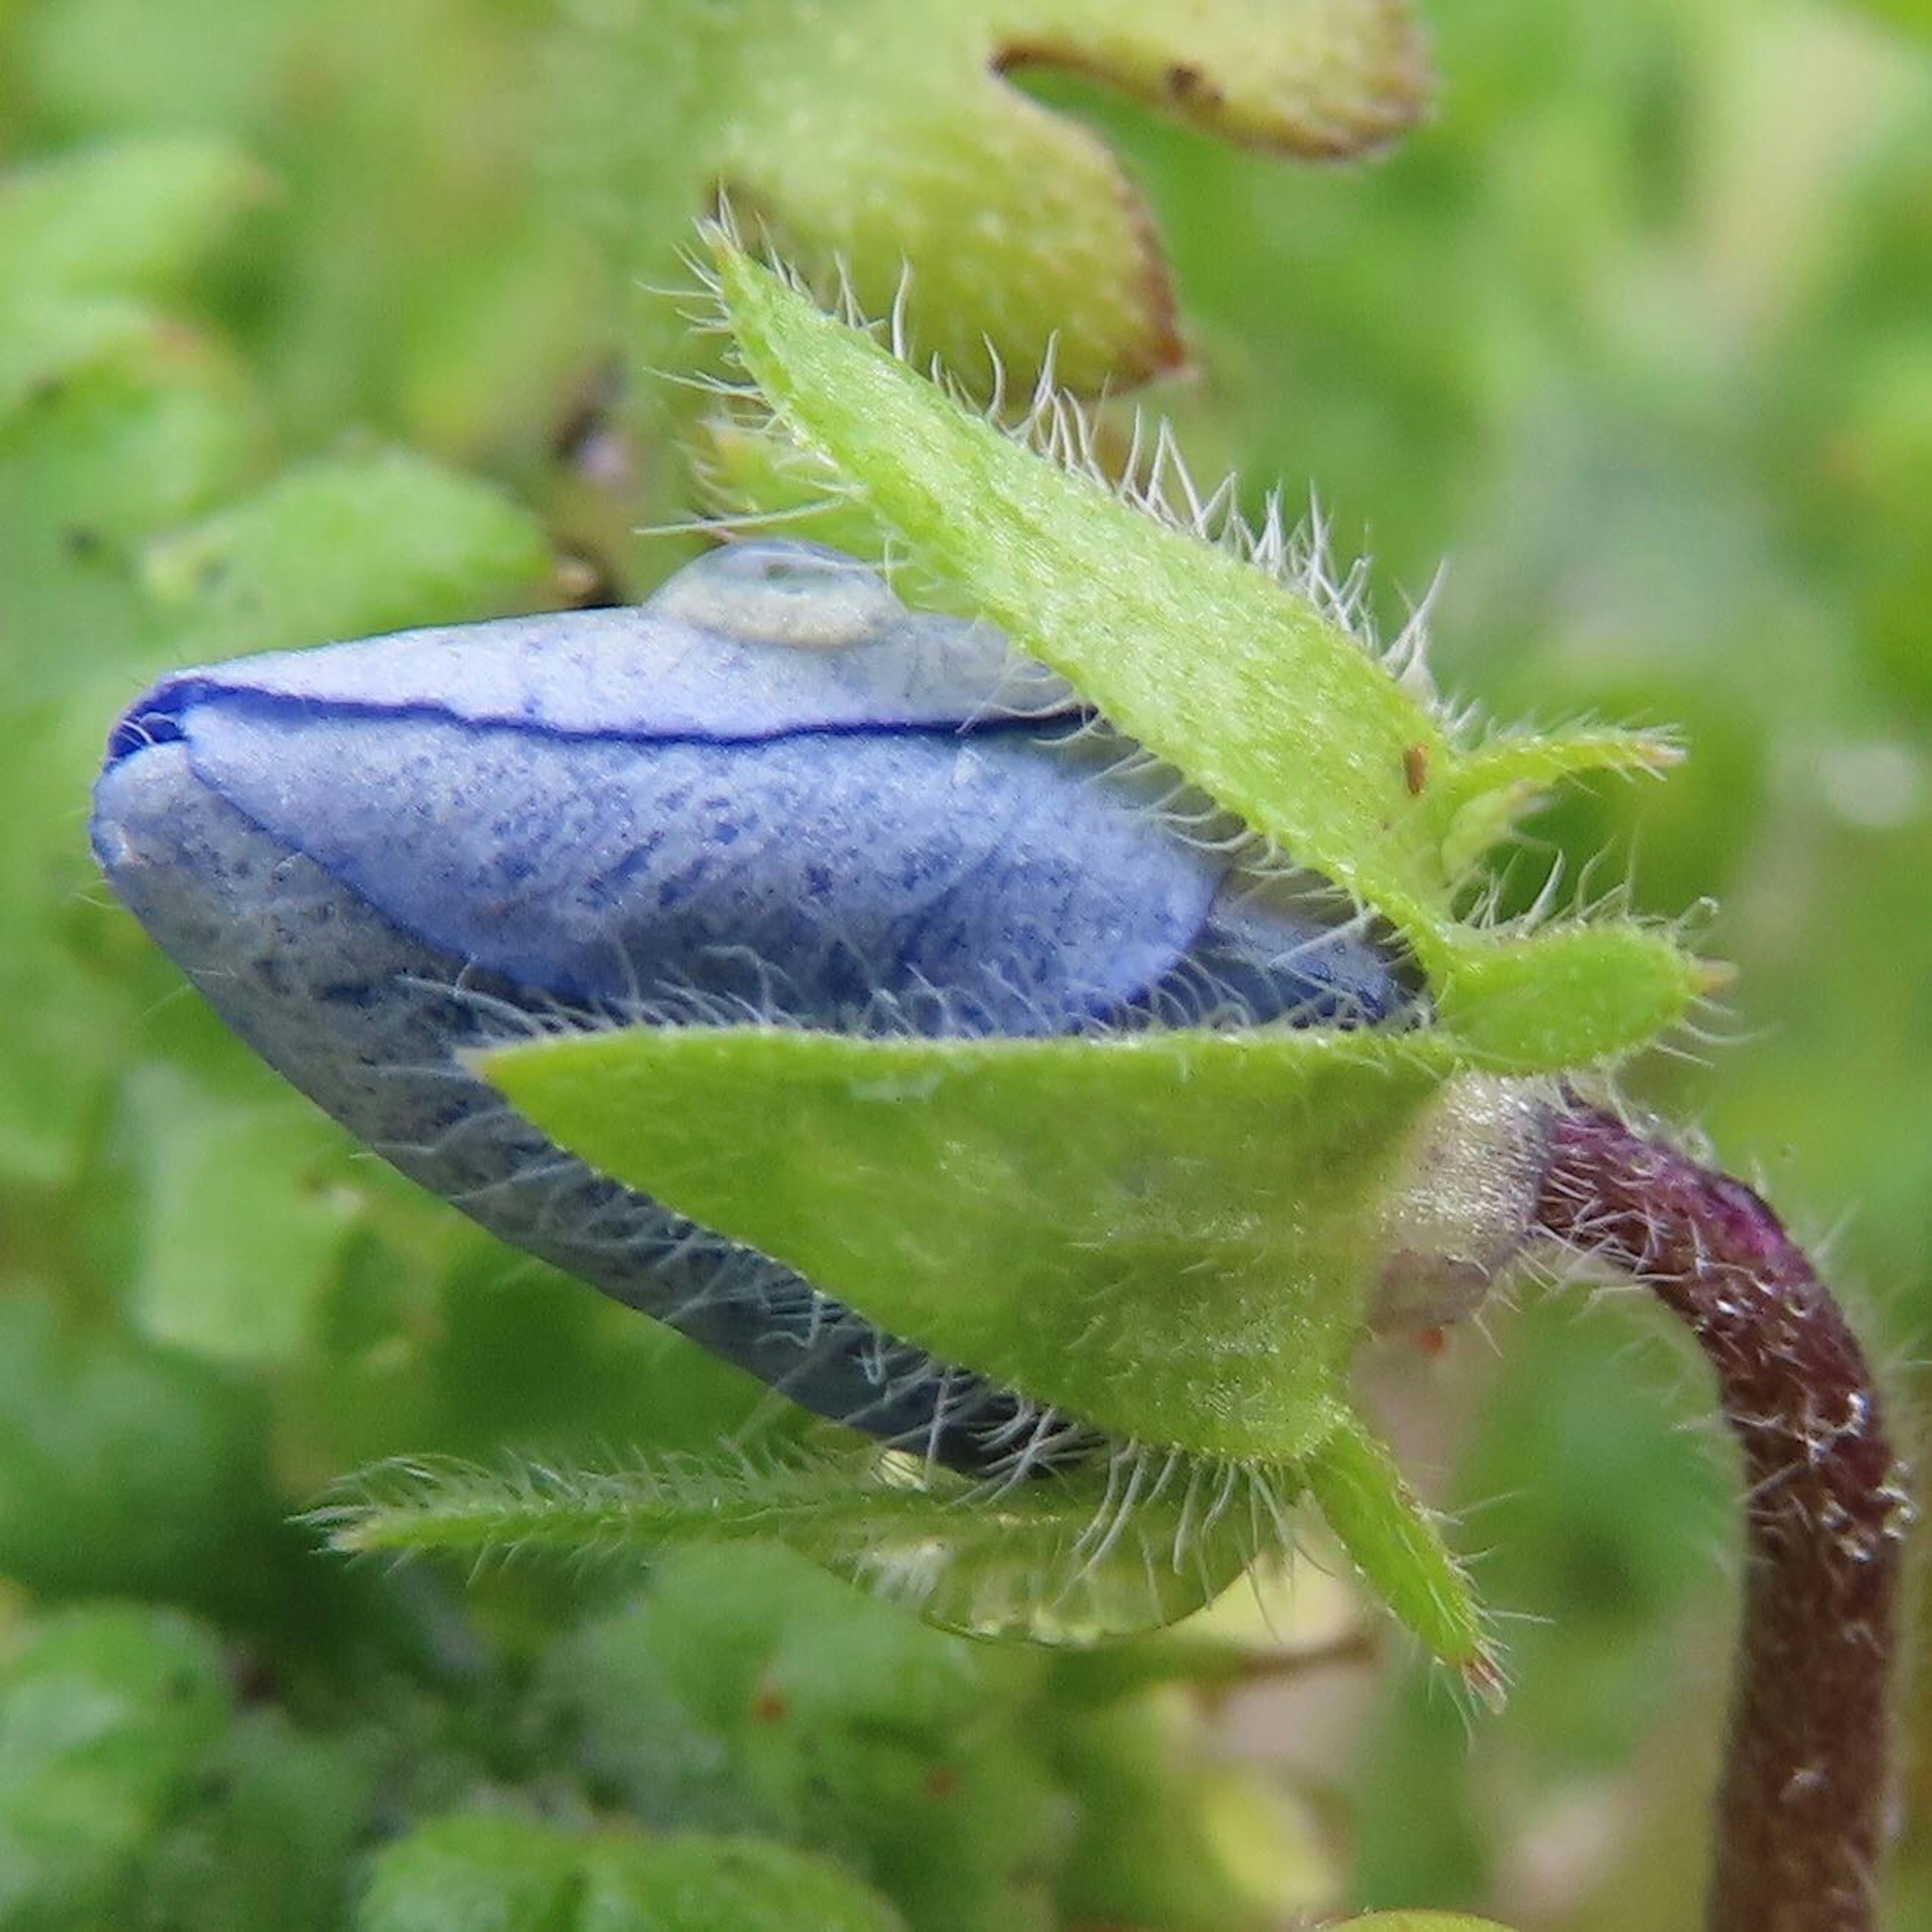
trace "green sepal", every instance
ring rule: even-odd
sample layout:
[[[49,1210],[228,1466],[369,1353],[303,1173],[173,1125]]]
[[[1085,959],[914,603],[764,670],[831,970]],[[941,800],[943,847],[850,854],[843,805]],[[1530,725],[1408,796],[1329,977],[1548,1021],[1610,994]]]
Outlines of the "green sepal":
[[[1379,1256],[1377,1214],[1397,1180],[1406,1137],[1448,1071],[1451,1055],[1440,1035],[1278,1029],[1041,1040],[888,1040],[739,1027],[626,1029],[497,1048],[477,1057],[482,1073],[554,1138],[603,1172],[792,1268],[881,1327],[1120,1438],[1249,1462],[1291,1462],[1322,1442],[1346,1410],[1345,1376]]]
[[[368,1472],[348,1498],[317,1514],[343,1552],[460,1555],[472,1558],[651,1556],[675,1545],[777,1542],[878,1595],[914,1606],[929,1622],[971,1636],[1078,1646],[1160,1629],[1204,1606],[1255,1562],[1280,1551],[1273,1511],[1294,1501],[1298,1480],[1291,1471],[1253,1478],[1178,1460],[1168,1468],[1112,1472],[1093,1469],[1004,1484],[980,1484],[872,1450],[734,1464],[666,1458],[602,1472],[407,1462]],[[1114,1510],[1132,1486],[1132,1508]],[[1253,1508],[1264,1488],[1268,1508]]]
[[[862,494],[846,490],[836,472],[825,460],[770,428],[722,410],[703,418],[688,434],[687,445],[694,484],[718,530],[749,533],[764,526],[777,526],[883,568],[890,551],[890,534]]]
[[[1519,734],[1501,736],[1462,756],[1449,778],[1452,818],[1444,845],[1444,862],[1453,876],[1467,874],[1551,788],[1568,778],[1606,773],[1627,776],[1664,775],[1683,760],[1683,748],[1668,734],[1607,728],[1586,728],[1557,734]]]
[[[809,298],[720,238],[714,245],[724,298],[746,368],[781,422],[806,446],[823,454],[926,570],[1078,687],[1116,726],[1192,780],[1248,825],[1404,925],[1446,908],[1450,883],[1440,864],[1441,815],[1429,794],[1412,794],[1406,776],[1418,746],[1432,764],[1448,756],[1440,722],[1346,633],[1270,577],[1132,508],[1097,484],[1058,468],[940,392],[878,344],[820,312]]]
[[[1353,1415],[1300,1466],[1311,1496],[1336,1537],[1371,1588],[1435,1654],[1456,1667],[1469,1687],[1492,1703],[1500,1702],[1502,1682],[1487,1637],[1482,1612],[1466,1576],[1440,1536],[1435,1520],[1412,1493],[1387,1448]]]
[[[933,1598],[928,1614],[965,1628],[1028,1628],[1106,1536],[1109,1506],[1128,1539],[1127,1576],[1172,1575],[1154,1622],[1209,1600],[1186,1586],[1204,1561],[1219,1588],[1241,1546],[1195,1549],[1202,1510],[1191,1465],[1220,1466],[1276,1513],[1307,1482],[1369,1582],[1431,1649],[1479,1682],[1488,1680],[1479,1610],[1438,1534],[1351,1411],[1346,1377],[1407,1148],[1450,1058],[1442,1036],[1279,1030],[1054,1040],[886,1040],[750,1027],[626,1029],[503,1046],[476,1056],[480,1071],[550,1135],[605,1173],[792,1267],[878,1325],[1134,1446],[1103,1490],[1078,1481],[991,1508],[1018,1514],[958,1570],[980,1600],[969,1612]],[[924,1498],[864,1502],[875,1548],[892,1513],[929,1510]],[[752,1508],[748,1529],[815,1536],[809,1501],[790,1525]],[[1074,1628],[1135,1628],[1083,1604]],[[1290,1540],[1278,1520],[1246,1552]],[[959,1532],[944,1528],[934,1547],[950,1552]],[[854,1570],[824,1546],[807,1552]]]
[[[1526,783],[1540,790],[1568,777],[1601,772],[1630,775],[1664,773],[1682,760],[1683,749],[1669,734],[1614,728],[1585,728],[1565,732],[1501,736],[1460,757],[1453,780],[1455,803],[1475,800],[1483,795]]]
[[[1498,1072],[1527,1074],[1580,1068],[1616,1058],[1670,1029],[1696,1000],[1722,982],[1721,969],[1688,952],[1665,931],[1628,920],[1551,926],[1526,936],[1508,938],[1476,928],[1454,928],[1424,956],[1436,993],[1437,1018],[1466,1062]]]
[[[763,510],[827,503],[812,533],[851,540],[866,554],[889,540],[931,599],[990,620],[1066,677],[1112,722],[1270,842],[1391,920],[1440,989],[1445,1024],[1466,1026],[1468,1058],[1498,1070],[1551,1070],[1633,1052],[1676,1022],[1703,988],[1702,969],[1664,934],[1615,925],[1526,936],[1472,927],[1455,916],[1456,891],[1488,843],[1504,835],[1533,789],[1575,772],[1656,767],[1670,755],[1660,740],[1596,731],[1460,748],[1429,700],[1310,598],[1238,555],[1150,516],[1082,470],[1046,460],[1013,435],[953,400],[864,332],[844,326],[716,230],[710,236],[724,310],[744,366],[799,457],[734,423],[711,431],[711,486],[722,496],[740,488]],[[1580,990],[1586,1010],[1565,1011]]]

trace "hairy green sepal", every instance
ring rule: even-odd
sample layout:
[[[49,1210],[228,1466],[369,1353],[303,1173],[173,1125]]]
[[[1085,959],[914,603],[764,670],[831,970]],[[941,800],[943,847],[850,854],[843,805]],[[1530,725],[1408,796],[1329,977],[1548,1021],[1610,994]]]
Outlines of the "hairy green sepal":
[[[1456,916],[1474,865],[1545,784],[1580,772],[1658,768],[1672,755],[1668,742],[1614,731],[1461,747],[1429,703],[1309,599],[1237,555],[1147,516],[1088,476],[1054,464],[939,389],[863,332],[844,326],[719,234],[712,238],[721,291],[740,357],[782,430],[836,480],[842,525],[868,518],[940,599],[994,622],[1072,682],[1105,716],[1300,863],[1331,878],[1392,921],[1428,971],[1441,1019],[1467,1064],[1516,1072],[1558,1070],[1628,1054],[1678,1020],[1706,983],[1706,969],[1664,933],[1616,920],[1524,935],[1480,928]],[[755,491],[754,460],[736,474]]]
[[[630,1029],[493,1051],[482,1062],[488,1078],[548,1132],[596,1166],[793,1268],[880,1325],[1113,1435],[1234,1460],[1293,1460],[1324,1441],[1346,1409],[1345,1376],[1377,1256],[1377,1210],[1398,1178],[1404,1138],[1442,1076],[1442,1045],[1363,1032],[1164,1033],[1105,1039],[889,1040],[738,1027]]]
[[[955,1591],[1004,1602],[1015,1586],[980,1572],[1043,1557],[1024,1622],[1104,1552],[1111,1508],[1133,1529],[1133,1571],[1179,1579],[1137,1605],[1137,1622],[1159,1621],[1208,1600],[1226,1577],[1219,1542],[1202,1550],[1200,1471],[1276,1506],[1312,1489],[1342,1544],[1400,1619],[1479,1682],[1486,1676],[1479,1613],[1436,1532],[1351,1409],[1346,1372],[1364,1332],[1384,1216],[1406,1178],[1409,1149],[1452,1061],[1442,1036],[1265,1030],[1078,1040],[890,1040],[750,1027],[630,1029],[500,1048],[479,1056],[480,1069],[520,1110],[601,1170],[788,1264],[877,1324],[1142,1450],[1136,1471],[1056,1485],[1030,1552],[1007,1535],[962,1549],[971,1513],[932,1527]],[[1146,1558],[1148,1541],[1173,1546],[1164,1566]],[[1282,1526],[1269,1522],[1256,1542],[1279,1546]]]
[[[1180,1471],[1124,1513],[1108,1507],[1106,1475],[1006,1484],[977,1484],[867,1452],[801,1452],[762,1465],[658,1460],[648,1466],[592,1472],[412,1462],[370,1471],[347,1497],[318,1514],[335,1547],[351,1552],[458,1552],[484,1558],[589,1557],[679,1545],[777,1542],[878,1595],[910,1604],[932,1623],[976,1637],[1015,1636],[1054,1645],[1086,1644],[1160,1628],[1203,1607],[1255,1562],[1280,1553],[1272,1523],[1258,1523],[1246,1493],[1214,1510],[1222,1478],[1190,1482]],[[1276,1505],[1294,1500],[1294,1474],[1270,1472],[1267,1492]]]

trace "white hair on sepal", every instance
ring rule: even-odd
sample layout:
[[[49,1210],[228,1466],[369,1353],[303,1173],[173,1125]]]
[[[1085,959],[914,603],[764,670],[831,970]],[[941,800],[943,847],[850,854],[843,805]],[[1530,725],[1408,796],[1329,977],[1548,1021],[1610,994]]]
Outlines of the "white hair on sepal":
[[[1291,525],[1278,484],[1267,490],[1258,520],[1250,521],[1240,509],[1239,476],[1232,471],[1204,493],[1197,484],[1170,421],[1154,418],[1138,405],[1130,412],[1127,446],[1117,466],[1108,463],[1105,449],[1106,398],[1080,398],[1058,381],[1058,332],[1048,336],[1025,409],[1016,415],[1010,404],[1007,362],[989,336],[986,338],[992,393],[976,396],[935,356],[922,373],[958,404],[1064,472],[1085,478],[1154,521],[1248,563],[1307,603],[1378,659],[1410,694],[1434,710],[1447,733],[1458,738],[1479,724],[1479,710],[1450,708],[1438,694],[1427,664],[1430,616],[1444,578],[1440,566],[1391,640],[1382,641],[1369,608],[1372,561],[1359,556],[1341,568],[1336,563],[1330,517],[1312,494],[1307,517]],[[845,258],[833,256],[838,320],[868,335],[908,368],[918,368],[910,317],[914,277],[904,260],[888,315],[869,318],[859,309]],[[728,206],[722,202],[711,226],[734,247],[752,254],[793,290],[820,302],[810,280],[760,226],[760,246],[750,250]],[[695,296],[729,337],[730,325],[716,268],[694,248],[684,256],[698,284]],[[739,418],[772,433],[781,444],[798,448],[752,386],[726,382],[719,392],[752,408]],[[832,467],[813,458],[814,477],[832,478]],[[850,500],[864,500],[863,486],[853,484]],[[742,362],[728,346],[726,358],[742,370]]]
[[[1026,415],[1012,424],[988,416],[1005,434],[1064,471],[1085,477],[1152,520],[1246,562],[1315,607],[1322,615],[1381,658],[1396,680],[1417,698],[1441,709],[1426,662],[1430,613],[1443,578],[1439,568],[1421,598],[1412,601],[1402,629],[1387,646],[1379,640],[1367,606],[1372,575],[1371,560],[1359,556],[1339,570],[1335,564],[1330,522],[1318,497],[1312,497],[1306,519],[1292,527],[1285,516],[1280,485],[1268,490],[1259,521],[1250,523],[1240,510],[1239,476],[1232,471],[1204,494],[1197,484],[1170,422],[1154,420],[1150,448],[1146,412],[1133,410],[1128,445],[1118,474],[1111,472],[1102,458],[1100,409],[1062,391],[1047,388],[1048,370]]]
[[[1497,843],[1510,854],[1505,864],[1484,863],[1463,880],[1456,902],[1457,917],[1466,925],[1490,933],[1524,938],[1546,928],[1618,922],[1668,936],[1682,952],[1701,955],[1704,938],[1717,910],[1716,902],[1706,896],[1672,916],[1646,913],[1639,908],[1634,861],[1610,849],[1594,850],[1576,872],[1574,885],[1564,891],[1570,866],[1562,849],[1514,827]],[[1724,998],[1730,982],[1720,973],[1700,983],[1682,1014],[1646,1049],[1702,1070],[1712,1064],[1708,1053],[1750,1040],[1755,1032],[1742,1026]],[[1514,872],[1526,862],[1540,866],[1544,874],[1528,906],[1507,915],[1502,908],[1512,895]],[[1653,1134],[1662,1130],[1654,1120],[1641,1126],[1610,1101],[1604,1100],[1633,1130]],[[1694,1153],[1701,1165],[1715,1164],[1712,1149]],[[1600,887],[1594,882],[1603,868],[1617,867]],[[1634,779],[1643,772],[1618,766],[1618,775]]]

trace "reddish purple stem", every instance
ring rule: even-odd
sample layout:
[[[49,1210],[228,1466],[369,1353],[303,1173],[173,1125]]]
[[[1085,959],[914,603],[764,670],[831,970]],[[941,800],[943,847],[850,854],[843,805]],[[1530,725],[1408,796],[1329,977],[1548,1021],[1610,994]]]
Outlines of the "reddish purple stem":
[[[1746,1598],[1707,1922],[1711,1932],[1871,1932],[1888,1806],[1888,1708],[1908,1502],[1906,1472],[1888,1443],[1867,1362],[1839,1307],[1766,1204],[1750,1190],[1596,1110],[1574,1105],[1558,1118],[1537,1215],[1544,1232],[1637,1278],[1688,1325],[1717,1374],[1725,1418],[1742,1445],[1748,1486]]]

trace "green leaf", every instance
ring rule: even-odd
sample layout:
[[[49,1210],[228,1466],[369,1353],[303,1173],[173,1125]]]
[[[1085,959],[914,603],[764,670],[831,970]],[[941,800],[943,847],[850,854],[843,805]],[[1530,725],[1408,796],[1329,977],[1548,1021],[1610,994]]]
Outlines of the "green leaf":
[[[89,609],[104,578],[125,575],[129,543],[206,503],[246,472],[258,446],[260,424],[232,365],[218,350],[148,308],[148,298],[174,292],[263,188],[260,172],[226,145],[194,138],[138,142],[90,150],[0,176],[0,582],[7,585],[6,627],[20,650],[50,650],[63,626],[125,614]]]
[[[1052,1932],[1049,1885],[1067,1832],[1066,1796],[1045,1763],[1050,1714],[1040,1699],[1047,1660],[1018,1646],[970,1642],[926,1627],[894,1606],[868,1601],[792,1552],[771,1546],[688,1549],[653,1564],[649,1589],[637,1600],[561,1638],[544,1660],[540,1702],[586,1774],[633,1814],[685,1828],[756,1833],[831,1858],[878,1888],[915,1927],[996,1927],[1015,1932]]]
[[[225,141],[200,136],[171,136],[103,144],[0,176],[0,297],[8,306],[86,292],[151,296],[178,292],[245,211],[266,199],[269,185],[266,172]]]
[[[380,1769],[371,1751],[339,1738],[302,1735],[279,1708],[248,1709],[236,1718],[205,1765],[193,1807],[176,1818],[143,1874],[143,1904],[157,1922],[194,1927],[196,1932],[335,1932],[344,1923],[355,1856],[365,1839]]]
[[[582,1891],[583,1846],[560,1831],[519,1816],[456,1814],[435,1820],[387,1846],[374,1862],[368,1888],[356,1918],[358,1932],[576,1932],[583,1923],[577,1909]]]
[[[494,488],[399,449],[310,463],[289,471],[260,494],[154,547],[146,562],[147,584],[163,608],[176,614],[184,645],[206,658],[421,625],[446,623],[541,605],[553,592],[550,548],[537,520]]]
[[[184,1072],[156,1061],[135,1069],[124,1094],[122,1128],[146,1206],[142,1254],[130,1294],[134,1323],[153,1340],[228,1362],[285,1362],[300,1355],[310,1340],[318,1307],[357,1215],[358,1197],[341,1172],[342,1137],[294,1095],[278,1095],[256,1106],[224,1105]]]
[[[212,1634],[176,1612],[101,1606],[46,1616],[29,1626],[0,1670],[0,1915],[8,1924],[72,1932],[134,1922],[146,1871],[174,1814],[188,1803],[228,1718],[229,1694],[223,1659]]]
[[[9,1282],[0,1300],[0,1569],[42,1593],[153,1592],[202,1600],[248,1587],[273,1515],[263,1481],[267,1448],[259,1401],[193,1360],[82,1328],[22,1283]]]
[[[590,1861],[578,1924],[584,1932],[790,1932],[807,1926],[816,1932],[903,1932],[904,1922],[885,1900],[828,1862],[781,1845],[746,1837],[682,1835],[636,1844],[607,1839]]]
[[[118,1606],[85,1608],[44,1616],[32,1625],[0,1672],[0,1786],[10,1785],[56,1769],[87,1769],[111,1774],[146,1807],[158,1811],[179,1792],[220,1734],[228,1711],[227,1681],[219,1646],[202,1626],[176,1612]]]
[[[139,658],[158,628],[138,578],[141,550],[154,535],[205,513],[253,476],[263,451],[262,422],[238,371],[227,358],[183,329],[144,320],[88,341],[89,358],[76,367],[21,365],[25,379],[12,406],[0,389],[0,662],[9,674],[0,712],[68,688],[87,672]],[[0,316],[0,386],[4,386],[10,350],[4,316]]]
[[[86,902],[98,876],[86,848],[84,798],[99,757],[103,725],[165,649],[156,614],[138,579],[142,550],[157,533],[206,512],[254,477],[266,441],[262,415],[231,357],[146,304],[189,274],[260,184],[253,170],[224,146],[185,140],[142,142],[61,158],[0,181],[0,805],[8,828],[0,872],[10,925],[0,954],[0,999],[33,1022],[11,1028],[0,1053],[0,1169],[49,1184],[70,1172],[82,1124],[98,1102],[100,1076],[125,1050],[126,993],[108,983],[116,957],[113,923]]]
[[[1065,1922],[1070,1926],[1159,1927],[1162,1932],[1275,1932],[1333,1903],[1339,1880],[1312,1808],[1290,1794],[1276,1775],[1260,1781],[1214,1758],[1211,1734],[1183,1696],[1140,1697],[1097,1710],[1054,1710],[1053,1757],[1079,1796],[1079,1827],[1058,1888]]]
[[[182,349],[189,338],[177,327],[170,333],[148,302],[176,293],[228,232],[238,213],[265,194],[265,177],[226,142],[190,136],[104,144],[0,175],[0,418],[51,386],[116,357]]]
[[[1932,0],[1841,0],[1841,3],[1900,27],[1924,33],[1932,32]]]
[[[0,815],[8,833],[0,842],[0,898],[11,910],[0,939],[0,1005],[34,1022],[0,1030],[0,1174],[48,1185],[72,1173],[86,1126],[98,1112],[103,1084],[124,1063],[134,1032],[134,1016],[172,983],[130,919],[106,905],[87,841],[83,801],[100,760],[104,726],[136,686],[124,673],[104,675],[96,668],[62,699],[10,707],[0,695]],[[18,667],[18,677],[73,676],[99,656],[80,652]],[[4,626],[0,623],[0,670],[9,669]]]
[[[1406,7],[1387,0],[1320,0],[1286,10],[1263,0],[1203,0],[1180,13],[1156,0],[954,0],[943,7],[908,7],[898,0],[844,0],[834,30],[820,9],[792,0],[760,0],[721,13],[697,0],[582,14],[572,28],[569,86],[578,166],[625,230],[619,253],[647,284],[674,280],[669,254],[692,216],[726,194],[814,276],[830,281],[835,262],[871,313],[890,307],[905,264],[916,275],[908,323],[918,346],[982,386],[990,376],[988,344],[1016,382],[1029,386],[1052,349],[1063,379],[1084,392],[1136,382],[1180,359],[1174,301],[1151,214],[1105,143],[1087,129],[1029,99],[1006,78],[1015,68],[1070,69],[1145,100],[1214,136],[1310,157],[1358,153],[1387,142],[1421,112],[1431,84],[1420,34]],[[651,304],[650,334],[674,349],[682,327],[662,300]],[[638,111],[647,85],[654,111]]]

